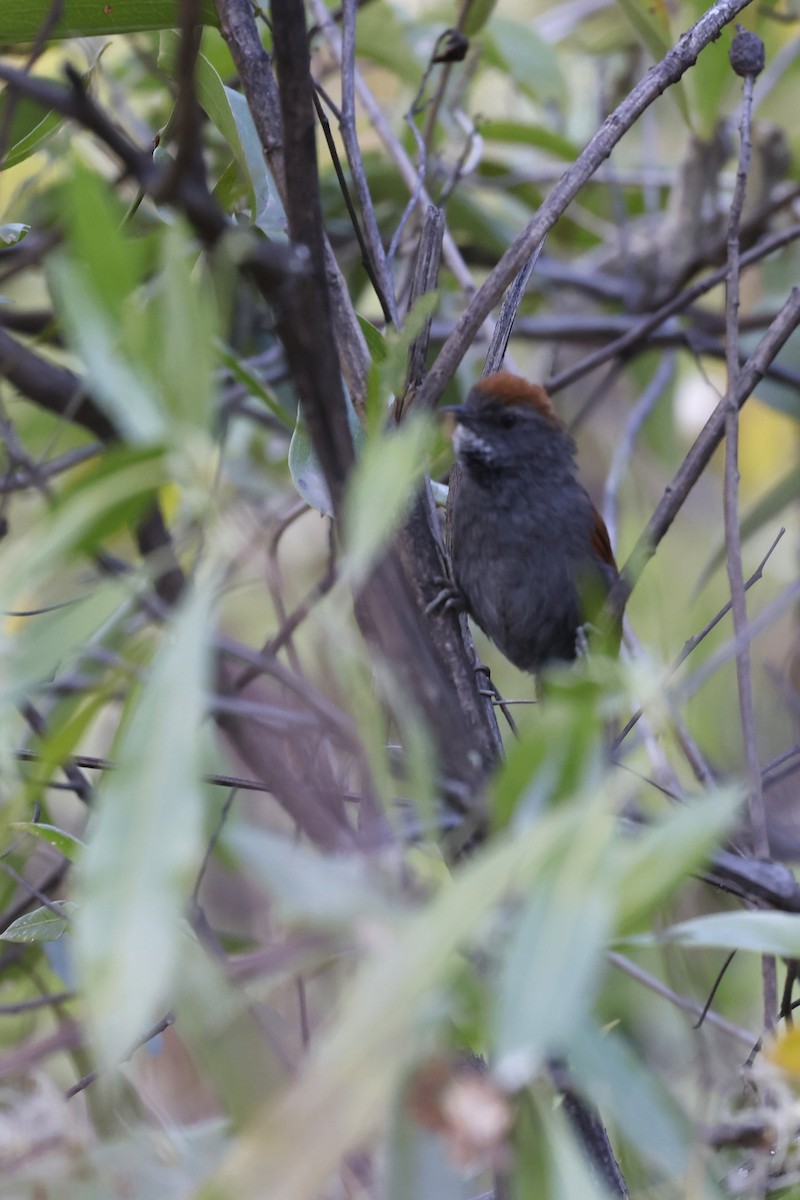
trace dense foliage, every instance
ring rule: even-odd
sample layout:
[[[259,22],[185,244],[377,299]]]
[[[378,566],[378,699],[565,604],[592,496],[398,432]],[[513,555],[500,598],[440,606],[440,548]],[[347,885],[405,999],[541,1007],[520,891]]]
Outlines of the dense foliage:
[[[20,0],[0,6],[0,379],[0,605],[4,613],[0,686],[0,1196],[436,1200],[794,1194],[800,1174],[793,983],[800,946],[797,791],[800,664],[797,609],[800,371],[798,256],[797,14],[740,0],[405,3],[223,0]],[[608,522],[625,584],[611,600],[628,624],[621,661],[593,656],[538,681],[518,673],[456,612],[441,604],[450,451],[434,407],[455,401],[506,352],[505,367],[545,383],[578,442],[583,477]],[[764,40],[766,69],[732,71],[728,55],[737,17]],[[738,950],[705,1012],[721,967]]]

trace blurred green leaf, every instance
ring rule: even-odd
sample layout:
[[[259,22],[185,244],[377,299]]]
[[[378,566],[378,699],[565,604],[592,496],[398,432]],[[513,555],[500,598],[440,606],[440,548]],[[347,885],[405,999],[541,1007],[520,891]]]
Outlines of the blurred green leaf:
[[[356,51],[360,57],[389,71],[415,90],[419,85],[421,74],[420,66],[402,9],[380,0],[374,0],[359,11],[356,29]]]
[[[538,880],[515,922],[503,955],[493,1019],[493,1071],[508,1090],[517,1090],[534,1078],[547,1058],[570,1044],[573,1028],[588,1019],[593,995],[599,984],[600,968],[611,930],[613,906],[611,877],[604,867],[614,826],[599,810],[589,811],[576,827],[569,854]]]
[[[687,946],[707,948],[736,949],[791,958],[800,958],[800,915],[791,913],[742,911],[712,914],[688,920],[672,926],[660,933],[644,934],[627,940],[635,944],[654,945],[667,941]]]
[[[138,445],[150,445],[165,438],[167,425],[153,381],[149,380],[139,365],[129,361],[120,348],[118,327],[104,310],[77,262],[63,257],[50,265],[51,283],[59,312],[71,340],[85,363],[87,382],[95,399],[103,408],[126,440]]]
[[[336,1018],[317,1042],[306,1068],[286,1093],[256,1115],[218,1174],[204,1188],[197,1200],[221,1200],[235,1194],[238,1200],[313,1200],[347,1148],[360,1143],[382,1118],[392,1093],[416,1048],[424,1009],[453,970],[456,952],[472,942],[484,926],[487,914],[510,892],[530,886],[546,862],[565,852],[575,819],[557,811],[512,839],[498,838],[477,858],[463,865],[451,882],[404,923],[392,940],[363,965],[354,979]],[[304,1146],[315,1145],[314,1155],[300,1153],[300,1130]]]
[[[494,16],[484,34],[486,62],[499,69],[507,71],[514,83],[526,94],[542,101],[553,101],[561,105],[565,100],[567,93],[566,84],[558,60],[551,46],[541,38],[528,23]]]
[[[365,443],[349,481],[345,503],[344,523],[346,555],[345,572],[353,582],[363,579],[411,506],[427,468],[427,447],[430,441],[432,422],[427,415],[412,413],[399,428],[377,435],[373,434]]]
[[[107,450],[102,459],[88,464],[80,476],[64,488],[52,510],[44,513],[29,529],[23,542],[9,543],[0,550],[0,608],[13,609],[20,595],[28,595],[52,572],[63,571],[65,561],[78,554],[95,550],[112,534],[133,524],[153,502],[158,488],[164,481],[164,457],[161,448],[139,448],[118,447]]]
[[[114,751],[118,769],[106,775],[98,792],[98,809],[89,831],[79,876],[80,907],[75,925],[76,947],[91,1023],[91,1035],[102,1063],[116,1063],[145,1028],[168,1006],[181,934],[180,920],[202,852],[204,805],[201,777],[201,727],[205,714],[209,646],[213,617],[211,585],[198,582],[172,619],[167,637],[154,659],[148,681],[129,701],[129,713]]]
[[[533,147],[544,150],[562,159],[569,164],[578,156],[581,148],[572,140],[543,126],[521,121],[489,119],[479,121],[478,129],[481,136],[488,142],[502,142]]]
[[[254,827],[241,825],[226,834],[225,841],[250,874],[257,878],[273,899],[284,921],[290,924],[311,924],[320,927],[347,927],[367,914],[377,919],[390,917],[394,909],[371,875],[365,859],[355,855],[338,857],[316,853],[284,838]]]
[[[63,936],[77,907],[73,902],[56,900],[52,902],[50,907],[41,907],[16,919],[0,935],[0,939],[19,944],[32,944],[55,941]]]
[[[463,32],[467,37],[472,38],[484,27],[491,17],[497,4],[497,0],[475,0],[467,6],[466,15],[463,25]]]
[[[671,893],[680,882],[705,862],[733,825],[743,800],[742,792],[732,787],[699,797],[686,804],[674,806],[668,814],[655,825],[640,828],[616,848],[621,870],[619,926],[623,931],[634,927]]]
[[[54,826],[42,823],[27,821],[13,822],[11,828],[27,833],[53,847],[66,858],[74,862],[83,846],[82,842],[71,834]]]
[[[462,1173],[450,1162],[442,1139],[423,1129],[412,1119],[404,1099],[395,1106],[389,1136],[385,1187],[383,1194],[386,1200],[408,1200],[412,1198],[434,1198],[438,1200],[465,1200],[466,1193]]]
[[[179,0],[113,0],[108,5],[94,0],[65,0],[63,12],[49,33],[50,39],[98,36],[174,27],[179,24]],[[4,0],[0,13],[0,40],[5,43],[22,43],[34,41],[52,12],[52,0]],[[219,21],[213,0],[201,0],[199,19],[204,24],[218,25]]]
[[[654,1164],[671,1180],[680,1178],[688,1168],[693,1136],[671,1100],[621,1035],[614,1031],[601,1031],[588,1023],[575,1029],[569,1048],[569,1067],[579,1089],[587,1091],[607,1121],[612,1122],[644,1162]]]

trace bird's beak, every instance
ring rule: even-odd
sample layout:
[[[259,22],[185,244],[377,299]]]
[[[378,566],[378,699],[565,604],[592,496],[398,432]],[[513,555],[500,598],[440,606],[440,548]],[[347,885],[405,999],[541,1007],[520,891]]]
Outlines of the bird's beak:
[[[454,418],[456,423],[461,422],[467,414],[466,406],[462,405],[448,405],[446,406],[440,406],[436,411],[440,414],[444,414]]]

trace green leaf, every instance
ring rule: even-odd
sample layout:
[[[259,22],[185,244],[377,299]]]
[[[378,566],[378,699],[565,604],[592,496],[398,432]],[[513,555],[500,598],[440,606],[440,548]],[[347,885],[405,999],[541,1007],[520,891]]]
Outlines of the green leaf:
[[[467,14],[463,26],[463,32],[467,37],[472,38],[484,27],[491,17],[497,4],[497,0],[475,0],[467,6]]]
[[[420,66],[409,30],[409,26],[402,14],[402,10],[380,0],[376,1],[359,10],[356,31],[356,52],[359,57],[386,69],[415,90],[419,85]]]
[[[391,535],[410,508],[427,468],[427,449],[431,436],[432,421],[427,415],[412,413],[400,428],[370,437],[363,448],[349,482],[345,502],[344,526],[346,554],[345,572],[351,580],[362,580],[379,554],[387,545]]]
[[[268,169],[259,137],[247,101],[241,93],[225,85],[217,70],[203,53],[197,56],[195,71],[195,84],[200,105],[221,134],[232,153],[247,187],[253,223],[273,240],[285,240],[287,227],[286,217],[271,174]],[[162,35],[162,50],[158,62],[175,77],[175,58],[179,45],[178,35],[171,32]]]
[[[51,285],[60,315],[69,337],[85,364],[87,381],[93,396],[114,423],[125,440],[140,446],[151,445],[165,438],[167,423],[159,402],[156,386],[137,365],[129,361],[121,349],[118,326],[101,306],[100,302],[77,262],[61,257],[50,262]]]
[[[34,822],[15,822],[11,824],[12,829],[25,832],[55,848],[68,860],[73,861],[77,858],[83,846],[82,841],[71,834],[52,825]]]
[[[370,357],[375,362],[382,362],[386,360],[388,353],[386,338],[378,329],[363,317],[357,316],[358,321],[365,338]]]
[[[588,811],[581,821],[571,809],[571,816],[577,827],[569,854],[539,880],[521,910],[504,950],[493,1020],[493,1070],[507,1090],[517,1090],[534,1078],[547,1058],[569,1046],[574,1028],[588,1019],[591,1002],[599,983],[605,948],[610,936],[613,910],[612,877],[604,867],[614,827],[601,810]]]
[[[579,1087],[591,1096],[606,1119],[613,1122],[645,1162],[654,1163],[670,1180],[682,1175],[688,1167],[690,1150],[694,1137],[668,1097],[654,1080],[653,1073],[639,1061],[626,1041],[614,1031],[603,1033],[588,1023],[575,1029],[569,1048],[569,1065]]]
[[[780,912],[756,912],[743,911],[713,914],[688,920],[672,926],[657,934],[642,935],[628,940],[636,944],[655,945],[666,941],[699,948],[737,949],[792,958],[800,958],[800,915]]]
[[[197,1200],[219,1200],[223,1197],[311,1200],[316,1197],[348,1148],[363,1141],[382,1118],[391,1094],[419,1044],[423,1008],[454,970],[457,950],[470,944],[485,926],[486,916],[512,891],[529,887],[547,862],[567,853],[576,818],[556,811],[512,839],[500,838],[456,873],[454,880],[402,924],[388,947],[384,945],[356,974],[340,1013],[316,1042],[314,1054],[286,1093],[255,1114],[234,1151]],[[301,1151],[309,1144],[315,1147],[314,1156]]]
[[[18,97],[13,112],[8,138],[8,149],[4,154],[0,163],[0,170],[5,170],[22,162],[42,146],[49,136],[62,124],[64,119],[62,115],[44,108],[25,97]],[[7,94],[0,95],[0,121],[4,121],[7,107]]]
[[[0,608],[13,609],[19,595],[29,595],[51,572],[63,571],[64,561],[75,555],[97,549],[108,536],[134,523],[153,501],[157,489],[164,481],[164,460],[161,448],[136,449],[116,447],[107,451],[101,460],[87,466],[82,474],[63,490],[53,510],[47,512],[27,531],[25,539],[0,547]]]
[[[78,37],[98,36],[176,27],[179,23],[179,0],[110,0],[109,4],[96,0],[65,0],[62,16],[49,34],[49,40]],[[0,10],[0,41],[7,43],[24,43],[34,41],[52,10],[52,0],[4,0]],[[219,21],[213,0],[202,0],[199,19],[202,24],[218,25]]]
[[[580,152],[580,146],[563,135],[552,131],[543,126],[520,121],[487,119],[479,121],[478,130],[486,142],[502,142],[533,147],[547,151],[569,163],[573,162]]]
[[[209,666],[209,641],[213,628],[212,588],[199,582],[176,613],[144,687],[132,697],[115,755],[118,769],[106,775],[98,791],[98,809],[90,828],[79,876],[78,892],[81,902],[75,926],[76,946],[91,1022],[91,1031],[101,1062],[108,1064],[118,1061],[144,1028],[168,1006],[181,933],[181,918],[203,850],[204,797],[201,782],[201,726],[204,718]]]
[[[326,481],[315,452],[300,408],[298,407],[295,426],[290,443],[288,457],[288,466],[294,484],[302,498],[312,507],[327,516],[332,515],[332,507]],[[363,429],[356,413],[349,395],[345,389],[345,400],[350,431],[357,449],[363,441]]]
[[[76,909],[76,905],[69,901],[53,901],[51,907],[41,907],[16,919],[0,936],[3,940],[21,944],[30,944],[56,941],[64,934]]]
[[[413,1120],[405,1103],[401,1102],[395,1106],[387,1147],[386,1182],[382,1195],[387,1200],[408,1200],[413,1197],[441,1200],[464,1200],[465,1193],[462,1176],[449,1159],[442,1139],[423,1129]]]
[[[226,833],[225,842],[245,867],[268,891],[283,919],[291,924],[311,924],[320,927],[348,927],[368,912],[377,918],[390,916],[393,908],[370,879],[367,864],[363,858],[355,856],[337,857],[315,853],[287,839],[249,825],[240,825]]]
[[[628,843],[619,845],[617,849],[621,867],[619,927],[623,930],[633,928],[672,892],[681,881],[705,862],[734,823],[742,800],[742,791],[731,788],[700,797],[687,804],[676,806],[658,824],[633,833]]]
[[[275,395],[235,352],[223,344],[219,344],[217,348],[219,360],[231,373],[238,382],[248,389],[249,393],[261,402],[270,413],[288,430],[293,430],[295,422],[291,415],[280,402]]]
[[[493,17],[486,33],[485,60],[491,65],[507,72],[520,90],[538,100],[563,104],[567,95],[566,83],[560,69],[558,59],[551,46],[535,33],[531,25],[506,18]]]

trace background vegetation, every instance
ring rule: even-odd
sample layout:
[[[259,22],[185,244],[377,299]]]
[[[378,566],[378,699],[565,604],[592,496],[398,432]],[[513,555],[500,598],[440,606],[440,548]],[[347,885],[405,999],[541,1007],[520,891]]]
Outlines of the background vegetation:
[[[0,603],[3,613],[0,683],[0,1196],[431,1200],[800,1195],[798,1053],[791,1025],[800,897],[791,864],[799,855],[798,437],[800,370],[798,256],[800,37],[794,3],[509,0],[324,2],[211,0],[11,0],[0,7],[0,238]],[[622,662],[589,661],[549,679],[543,698],[455,613],[430,609],[446,567],[441,535],[450,453],[433,411],[505,357],[506,367],[546,384],[578,439],[583,477],[605,514],[625,580],[614,600],[629,624]],[[735,74],[727,59],[737,18],[764,40],[767,68]]]

